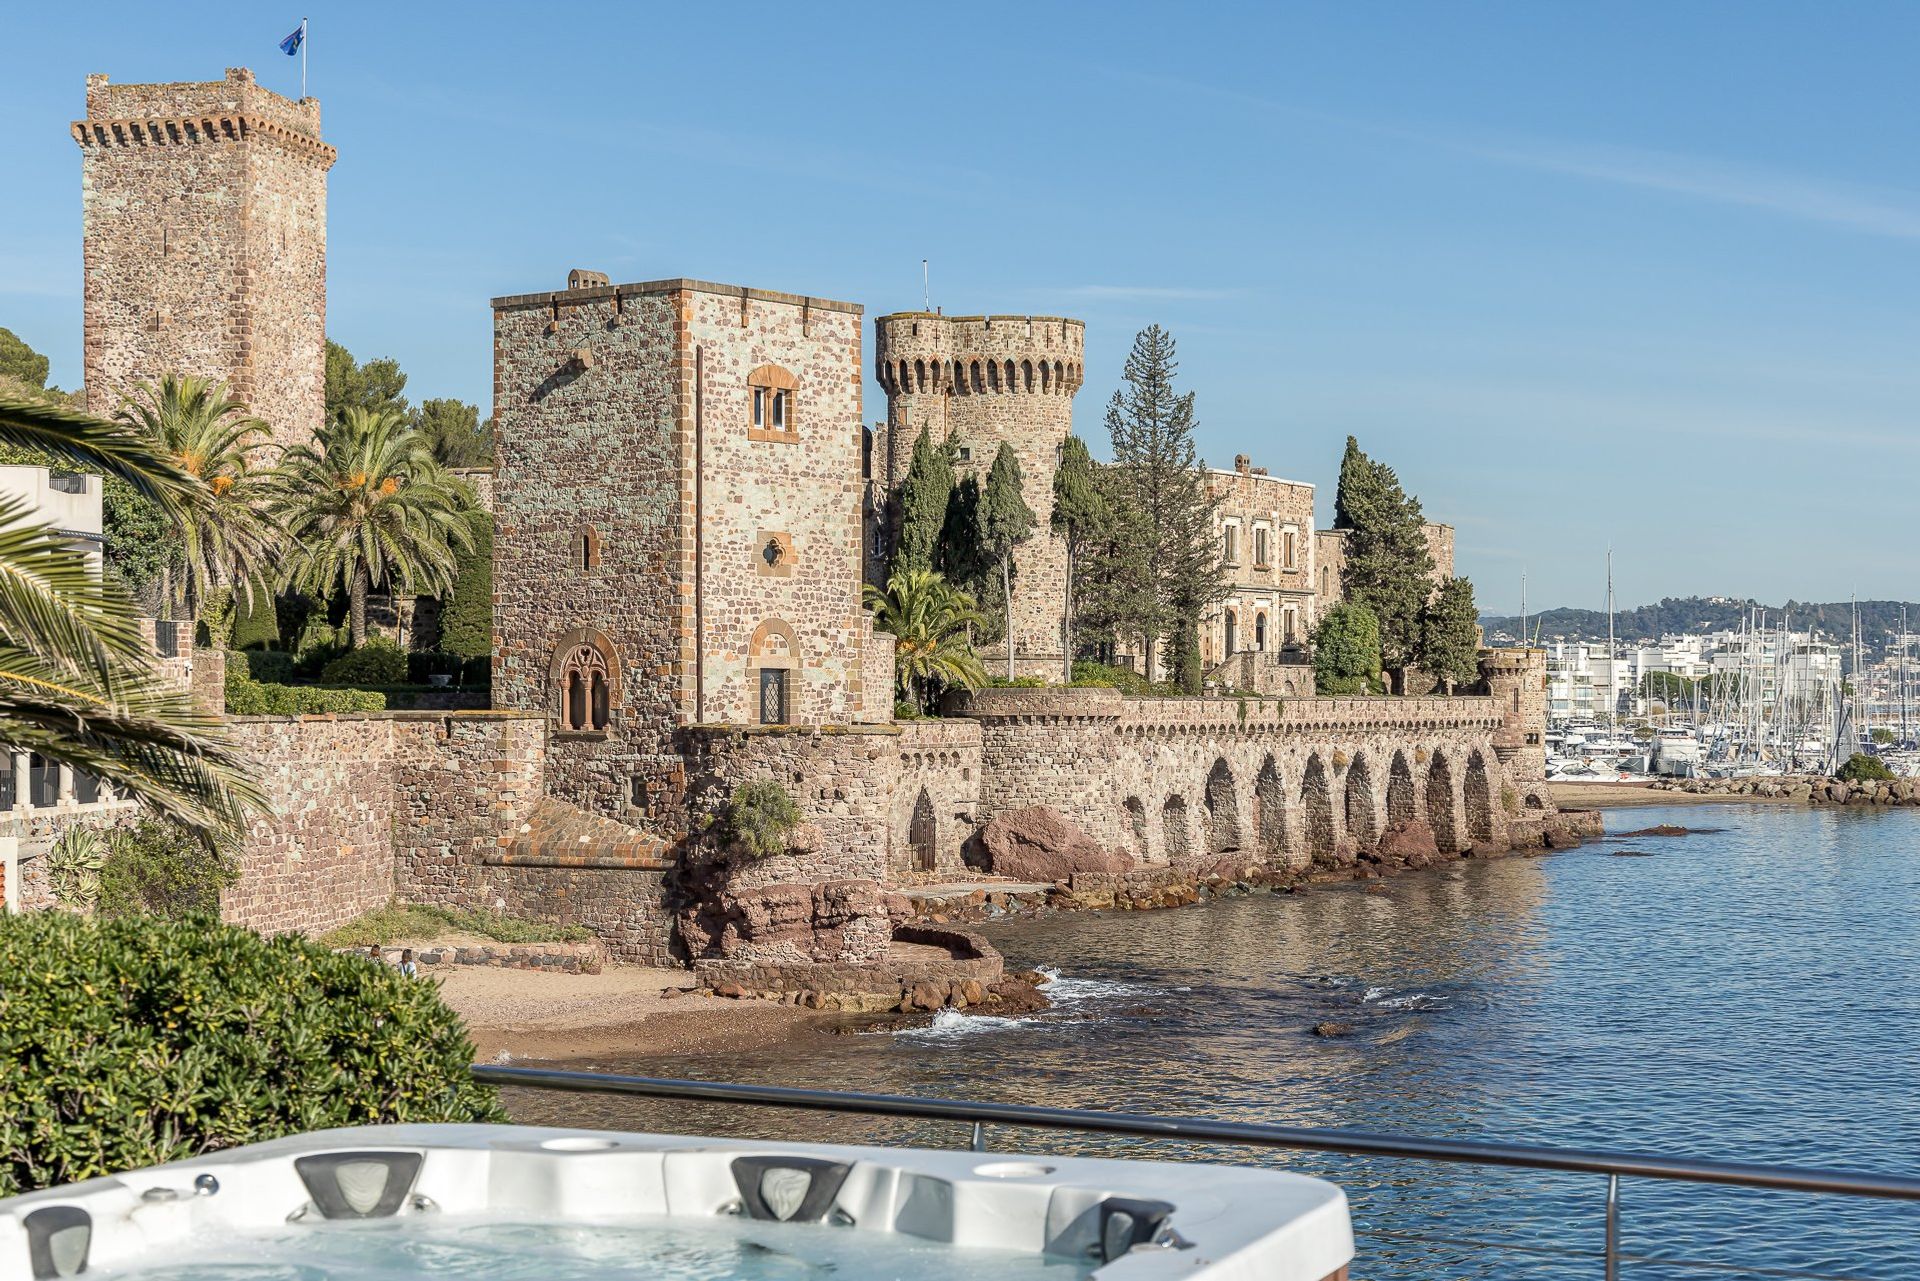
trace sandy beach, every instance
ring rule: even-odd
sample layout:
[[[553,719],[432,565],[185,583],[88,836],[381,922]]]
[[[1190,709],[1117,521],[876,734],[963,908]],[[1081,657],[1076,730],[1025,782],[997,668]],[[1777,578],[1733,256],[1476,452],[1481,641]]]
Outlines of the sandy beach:
[[[1562,809],[1598,809],[1655,806],[1673,806],[1719,804],[1770,804],[1793,803],[1784,798],[1753,795],[1703,794],[1653,789],[1645,782],[1577,782],[1553,781],[1550,786],[1556,802]]]
[[[695,990],[687,971],[609,965],[600,975],[585,975],[461,965],[432,976],[440,982],[443,999],[466,1020],[478,1061],[591,1059],[611,1057],[692,1054],[762,1048],[827,1025],[834,1017],[769,1001],[720,999]],[[663,998],[665,989],[681,994]]]

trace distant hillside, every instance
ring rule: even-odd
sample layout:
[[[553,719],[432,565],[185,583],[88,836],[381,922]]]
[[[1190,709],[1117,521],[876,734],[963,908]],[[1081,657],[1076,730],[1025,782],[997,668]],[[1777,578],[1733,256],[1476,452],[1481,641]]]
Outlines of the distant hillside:
[[[1620,642],[1651,641],[1668,634],[1705,633],[1738,627],[1754,608],[1765,609],[1768,624],[1777,626],[1785,613],[1795,630],[1816,629],[1831,640],[1851,640],[1851,602],[1820,603],[1788,602],[1783,606],[1719,598],[1667,598],[1655,604],[1615,610],[1614,633]],[[1602,610],[1557,608],[1527,617],[1528,635],[1537,634],[1541,640],[1605,641],[1608,631],[1607,614]],[[1902,601],[1860,601],[1862,640],[1878,651],[1899,633]],[[1489,639],[1504,635],[1518,640],[1520,617],[1483,615],[1481,621]],[[1906,603],[1910,628],[1920,633],[1920,603]]]

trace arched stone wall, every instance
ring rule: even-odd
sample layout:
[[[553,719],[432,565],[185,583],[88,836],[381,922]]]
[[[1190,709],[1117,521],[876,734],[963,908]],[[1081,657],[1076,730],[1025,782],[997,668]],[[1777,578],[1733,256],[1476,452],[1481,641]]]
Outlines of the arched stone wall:
[[[1434,833],[1437,846],[1442,852],[1451,853],[1462,848],[1460,840],[1459,803],[1456,785],[1448,758],[1443,750],[1435,749],[1427,773],[1424,799],[1426,818]]]
[[[1204,799],[1207,830],[1207,854],[1226,854],[1240,849],[1242,844],[1238,802],[1234,777],[1225,759],[1216,759],[1207,777]]]
[[[1326,767],[1318,753],[1309,757],[1302,776],[1300,804],[1303,815],[1307,856],[1313,862],[1330,862],[1335,858],[1338,836],[1331,800],[1331,786]]]
[[[1386,821],[1389,826],[1411,824],[1417,818],[1417,804],[1412,772],[1405,751],[1395,750],[1389,772],[1386,802]]]
[[[1288,838],[1288,823],[1285,785],[1274,757],[1269,753],[1264,759],[1254,787],[1255,816],[1255,833],[1258,854],[1263,858],[1275,862],[1288,862],[1291,856]]]
[[[1148,821],[1145,806],[1138,796],[1128,796],[1123,806],[1126,813],[1127,832],[1131,839],[1130,852],[1139,863],[1146,864],[1153,861],[1151,854]]]
[[[1163,806],[1162,816],[1163,826],[1163,845],[1167,863],[1178,863],[1191,856],[1191,834],[1188,811],[1184,797],[1176,793],[1168,797]]]
[[[1485,754],[1477,749],[1469,755],[1465,782],[1465,810],[1467,834],[1472,843],[1492,842],[1495,838],[1496,822],[1492,786]]]
[[[1346,772],[1343,794],[1346,833],[1358,846],[1367,847],[1378,842],[1380,828],[1373,790],[1372,764],[1366,753],[1362,751],[1354,754]]]

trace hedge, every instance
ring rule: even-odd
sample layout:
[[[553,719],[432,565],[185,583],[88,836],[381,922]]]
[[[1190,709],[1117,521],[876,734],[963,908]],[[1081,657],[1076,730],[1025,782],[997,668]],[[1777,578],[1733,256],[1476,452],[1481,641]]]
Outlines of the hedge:
[[[493,1092],[470,1076],[473,1048],[458,1017],[440,1001],[435,985],[356,955],[338,954],[292,935],[271,939],[206,918],[174,922],[145,917],[97,921],[59,911],[0,917],[0,973],[32,979],[0,985],[0,1197],[319,1129],[373,1124],[506,1121]]]
[[[440,648],[466,658],[478,658],[488,655],[491,649],[492,605],[493,520],[489,513],[477,509],[469,518],[474,540],[472,549],[456,550],[457,566],[452,590],[443,602],[440,623]]]
[[[278,621],[278,602],[273,592],[264,585],[255,585],[250,603],[243,594],[235,593],[235,612],[229,644],[231,649],[241,651],[270,649],[279,643],[281,636]]]
[[[395,641],[376,635],[367,638],[363,644],[327,662],[320,672],[320,679],[328,684],[349,685],[389,685],[406,683],[408,676],[408,654]]]
[[[248,675],[248,656],[229,652],[225,685],[226,711],[232,715],[294,715],[351,712],[374,712],[387,710],[387,697],[380,692],[356,688],[334,689],[259,682]]]

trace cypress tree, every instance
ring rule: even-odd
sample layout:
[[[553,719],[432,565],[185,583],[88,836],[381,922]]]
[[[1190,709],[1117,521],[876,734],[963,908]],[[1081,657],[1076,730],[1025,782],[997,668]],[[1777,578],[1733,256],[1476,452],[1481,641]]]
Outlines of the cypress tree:
[[[1018,461],[1010,444],[1003,441],[995,455],[979,504],[978,525],[981,547],[998,569],[1005,621],[1006,675],[1010,681],[1016,676],[1011,597],[1014,550],[1031,537],[1037,521],[1021,494],[1022,476]]]
[[[1422,614],[1418,666],[1441,682],[1446,692],[1451,695],[1456,684],[1470,683],[1478,677],[1479,626],[1473,588],[1469,578],[1453,578],[1441,586]]]
[[[1209,495],[1195,444],[1194,394],[1173,390],[1178,367],[1174,339],[1165,329],[1153,324],[1137,336],[1123,371],[1124,386],[1110,400],[1105,419],[1112,438],[1117,488],[1116,509],[1128,512],[1127,526],[1113,559],[1104,564],[1121,628],[1140,639],[1149,679],[1153,676],[1156,642],[1182,628],[1196,627],[1206,608],[1225,594],[1225,571],[1214,529],[1217,500]]]
[[[1367,606],[1377,620],[1384,667],[1399,672],[1415,660],[1420,647],[1422,614],[1432,593],[1432,560],[1426,544],[1423,513],[1418,499],[1405,493],[1393,469],[1370,459],[1349,436],[1336,498],[1336,527],[1346,530],[1343,576],[1345,601]]]
[[[1076,573],[1079,563],[1110,524],[1110,511],[1095,465],[1083,441],[1071,435],[1062,444],[1059,464],[1055,471],[1051,530],[1064,541],[1066,553],[1066,577],[1062,622],[1062,683],[1071,683],[1076,637]]]
[[[923,427],[914,444],[907,476],[901,487],[900,508],[900,534],[892,566],[893,572],[933,568],[955,481],[949,448],[933,444],[928,428]]]

